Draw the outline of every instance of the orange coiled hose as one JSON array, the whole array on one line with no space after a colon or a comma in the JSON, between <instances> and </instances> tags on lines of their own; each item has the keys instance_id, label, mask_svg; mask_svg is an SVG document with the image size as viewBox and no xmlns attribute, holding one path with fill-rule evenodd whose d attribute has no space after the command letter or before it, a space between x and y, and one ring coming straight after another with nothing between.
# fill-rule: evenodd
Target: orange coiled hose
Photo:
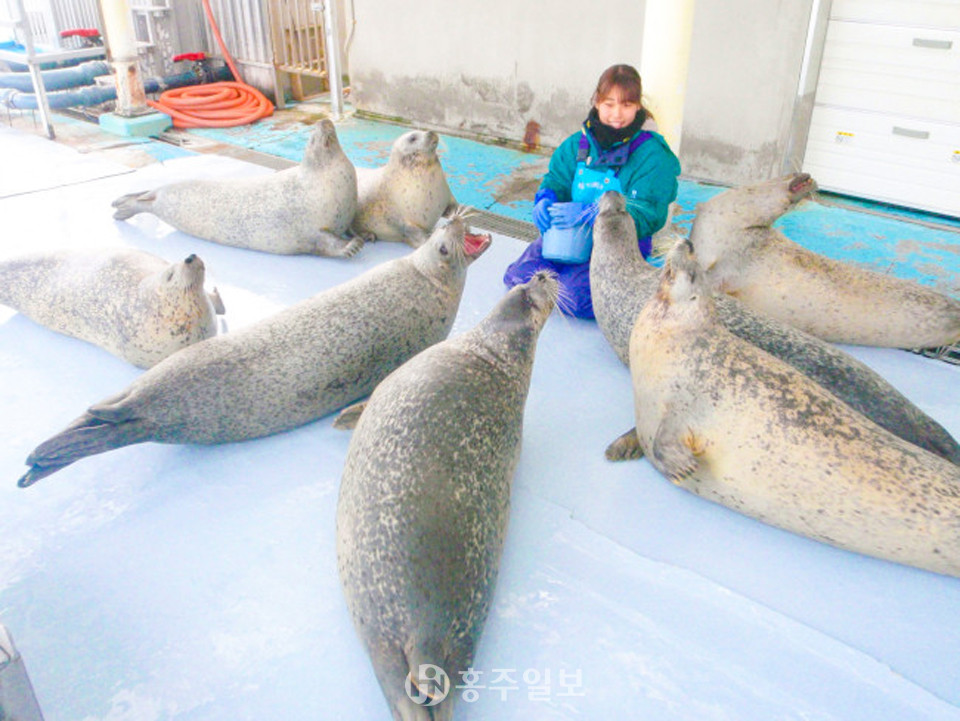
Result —
<instances>
[{"instance_id":1,"label":"orange coiled hose","mask_svg":"<svg viewBox=\"0 0 960 721\"><path fill-rule=\"evenodd\" d=\"M209 0L202 0L206 15L225 60L236 81L214 83L173 89L163 92L158 101L146 101L152 107L172 117L174 126L179 128L202 127L230 127L252 123L261 118L270 116L274 110L272 103L257 89L242 82L235 64L226 47L210 8Z\"/></svg>"},{"instance_id":2,"label":"orange coiled hose","mask_svg":"<svg viewBox=\"0 0 960 721\"><path fill-rule=\"evenodd\" d=\"M159 101L147 101L150 106L172 117L174 126L179 128L216 127L230 127L252 123L261 118L271 116L275 107L259 90L244 83L229 81L177 88L166 91L160 96Z\"/></svg>"}]
</instances>

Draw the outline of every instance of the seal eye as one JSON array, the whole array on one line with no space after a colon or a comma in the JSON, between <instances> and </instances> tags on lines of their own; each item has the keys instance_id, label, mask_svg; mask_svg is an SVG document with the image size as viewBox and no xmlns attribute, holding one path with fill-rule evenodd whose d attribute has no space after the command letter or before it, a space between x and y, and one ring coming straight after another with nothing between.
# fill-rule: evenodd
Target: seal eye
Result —
<instances>
[{"instance_id":1,"label":"seal eye","mask_svg":"<svg viewBox=\"0 0 960 721\"><path fill-rule=\"evenodd\" d=\"M444 244L439 247L439 253L444 256L448 255L449 251L446 245Z\"/></svg>"}]
</instances>

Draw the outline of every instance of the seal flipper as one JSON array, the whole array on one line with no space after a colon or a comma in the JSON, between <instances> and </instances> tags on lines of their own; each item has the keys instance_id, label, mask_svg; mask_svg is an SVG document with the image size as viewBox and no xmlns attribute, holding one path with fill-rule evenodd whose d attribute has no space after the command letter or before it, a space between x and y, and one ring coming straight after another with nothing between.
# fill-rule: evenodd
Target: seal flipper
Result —
<instances>
[{"instance_id":1,"label":"seal flipper","mask_svg":"<svg viewBox=\"0 0 960 721\"><path fill-rule=\"evenodd\" d=\"M393 719L400 721L451 721L453 707L452 688L449 688L446 699L432 706L424 705L432 699L436 688L428 688L426 684L418 685L420 664L411 663L403 650L392 642L377 644L376 651L370 648L375 674L385 698L390 708ZM423 703L416 703L407 691L408 678L410 693L423 699ZM443 668L438 662L436 666Z\"/></svg>"},{"instance_id":2,"label":"seal flipper","mask_svg":"<svg viewBox=\"0 0 960 721\"><path fill-rule=\"evenodd\" d=\"M452 721L454 704L453 693L453 682L447 671L448 665L437 651L435 642L426 641L426 645L433 648L425 648L411 637L404 652L412 692L423 700L419 703L414 702L412 698L406 695L396 709L404 721Z\"/></svg>"},{"instance_id":3,"label":"seal flipper","mask_svg":"<svg viewBox=\"0 0 960 721\"><path fill-rule=\"evenodd\" d=\"M615 461L636 460L644 457L644 453L636 433L636 428L634 427L610 443L605 452L606 459L610 461Z\"/></svg>"},{"instance_id":4,"label":"seal flipper","mask_svg":"<svg viewBox=\"0 0 960 721\"><path fill-rule=\"evenodd\" d=\"M210 301L216 315L225 315L225 306L219 293L218 289L215 286L211 291L207 292L207 296Z\"/></svg>"},{"instance_id":5,"label":"seal flipper","mask_svg":"<svg viewBox=\"0 0 960 721\"><path fill-rule=\"evenodd\" d=\"M113 397L91 408L62 431L39 445L26 459L26 464L32 467L18 480L18 487L25 488L82 458L147 440L150 434L147 424L134 416L130 407L122 402L129 396L125 393Z\"/></svg>"},{"instance_id":6,"label":"seal flipper","mask_svg":"<svg viewBox=\"0 0 960 721\"><path fill-rule=\"evenodd\" d=\"M351 430L355 428L357 423L367 404L367 401L362 401L346 407L337 416L333 423L334 428L340 430Z\"/></svg>"},{"instance_id":7,"label":"seal flipper","mask_svg":"<svg viewBox=\"0 0 960 721\"><path fill-rule=\"evenodd\" d=\"M417 225L413 223L401 220L399 224L404 242L414 248L418 248L424 244L429 238L429 232Z\"/></svg>"},{"instance_id":8,"label":"seal flipper","mask_svg":"<svg viewBox=\"0 0 960 721\"><path fill-rule=\"evenodd\" d=\"M149 207L142 207L145 205L149 206L156 200L157 196L155 191L147 191L147 192L127 194L113 201L112 207L117 208L113 216L116 220L124 220L142 212L149 211Z\"/></svg>"},{"instance_id":9,"label":"seal flipper","mask_svg":"<svg viewBox=\"0 0 960 721\"><path fill-rule=\"evenodd\" d=\"M100 402L89 407L87 411L87 415L99 420L110 423L119 423L131 420L133 416L133 412L130 403L127 403L131 396L129 392L125 390L109 397Z\"/></svg>"},{"instance_id":10,"label":"seal flipper","mask_svg":"<svg viewBox=\"0 0 960 721\"><path fill-rule=\"evenodd\" d=\"M350 258L357 254L362 248L364 244L364 239L359 236L348 238L342 238L325 231L320 231L316 241L314 253L317 255L327 257L337 257Z\"/></svg>"},{"instance_id":11,"label":"seal flipper","mask_svg":"<svg viewBox=\"0 0 960 721\"><path fill-rule=\"evenodd\" d=\"M461 206L451 194L450 201L442 213L441 216L445 218L450 218L457 214Z\"/></svg>"},{"instance_id":12,"label":"seal flipper","mask_svg":"<svg viewBox=\"0 0 960 721\"><path fill-rule=\"evenodd\" d=\"M679 416L667 414L661 422L653 442L650 457L651 463L673 483L678 484L698 470L699 464L695 452L696 438L689 427L677 420Z\"/></svg>"}]
</instances>

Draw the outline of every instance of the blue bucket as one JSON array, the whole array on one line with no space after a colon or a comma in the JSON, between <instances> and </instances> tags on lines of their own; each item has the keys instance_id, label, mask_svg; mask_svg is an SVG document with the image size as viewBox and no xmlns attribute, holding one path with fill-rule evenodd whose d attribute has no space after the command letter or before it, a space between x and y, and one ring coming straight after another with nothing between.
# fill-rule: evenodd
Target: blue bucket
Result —
<instances>
[{"instance_id":1,"label":"blue bucket","mask_svg":"<svg viewBox=\"0 0 960 721\"><path fill-rule=\"evenodd\" d=\"M542 255L546 259L561 263L576 264L587 262L590 258L592 247L592 226L580 225L575 227L560 229L550 227L543 234Z\"/></svg>"}]
</instances>

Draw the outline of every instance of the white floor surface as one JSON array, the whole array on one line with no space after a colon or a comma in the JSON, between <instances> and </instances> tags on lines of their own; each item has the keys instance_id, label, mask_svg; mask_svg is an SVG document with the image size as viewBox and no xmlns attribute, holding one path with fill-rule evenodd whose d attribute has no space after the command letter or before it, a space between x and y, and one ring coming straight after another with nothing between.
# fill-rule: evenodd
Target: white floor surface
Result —
<instances>
[{"instance_id":1,"label":"white floor surface","mask_svg":"<svg viewBox=\"0 0 960 721\"><path fill-rule=\"evenodd\" d=\"M849 553L760 524L672 486L646 460L611 465L602 456L607 443L632 425L629 373L608 347L595 324L553 315L542 333L527 407L522 458L515 478L511 521L494 604L475 664L481 675L475 701L459 701L459 718L467 720L639 719L706 721L960 720L960 580ZM390 715L347 613L336 572L334 524L338 485L350 434L332 429L330 417L276 437L212 447L141 444L83 460L26 490L15 487L29 452L95 402L123 388L142 371L88 344L56 334L0 306L0 621L10 629L24 658L47 721L313 721L317 719L388 721ZM109 202L124 193L194 177L234 177L271 171L227 158L196 156L127 172L64 155L62 147L7 130L0 134L0 158L30 141L27 193L19 194L11 165L2 170L0 254L66 246L132 246L172 260L200 254L225 303L232 330L408 251L397 244L374 243L352 261L268 255L196 240L147 215L114 222ZM960 368L898 350L848 348L960 437ZM474 326L503 294L502 270L524 247L519 240L496 235L491 249L471 267L454 334ZM63 167L88 167L67 185L57 178Z\"/></svg>"}]
</instances>

